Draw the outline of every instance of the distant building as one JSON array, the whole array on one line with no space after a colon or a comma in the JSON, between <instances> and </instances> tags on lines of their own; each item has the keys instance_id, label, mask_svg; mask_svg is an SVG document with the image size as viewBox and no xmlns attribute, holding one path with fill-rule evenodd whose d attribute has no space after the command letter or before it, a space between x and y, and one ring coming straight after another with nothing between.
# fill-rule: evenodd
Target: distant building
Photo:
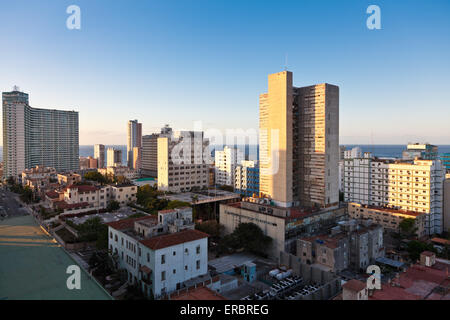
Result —
<instances>
[{"instance_id":1,"label":"distant building","mask_svg":"<svg viewBox=\"0 0 450 320\"><path fill-rule=\"evenodd\" d=\"M254 195L259 195L259 167L257 161L249 161L243 160L236 166L235 171L235 179L234 184L235 192L247 197L251 197Z\"/></svg>"},{"instance_id":2,"label":"distant building","mask_svg":"<svg viewBox=\"0 0 450 320\"><path fill-rule=\"evenodd\" d=\"M207 274L208 254L208 235L194 229L194 224L192 220L192 208L180 208L178 209L160 211L157 217L150 216L134 219L127 219L109 223L109 250L117 261L118 267L126 271L128 282L137 286L147 296L160 297L186 287L185 282L196 277Z\"/></svg>"},{"instance_id":3,"label":"distant building","mask_svg":"<svg viewBox=\"0 0 450 320\"><path fill-rule=\"evenodd\" d=\"M170 137L158 137L158 190L176 192L186 192L195 189L203 189L208 187L209 178L208 175L209 165L205 156L204 150L209 147L209 140L204 138L204 132L184 131L174 132Z\"/></svg>"},{"instance_id":4,"label":"distant building","mask_svg":"<svg viewBox=\"0 0 450 320\"><path fill-rule=\"evenodd\" d=\"M139 171L141 169L142 163L142 148L140 147L134 147L133 150L133 164L132 168L135 170Z\"/></svg>"},{"instance_id":5,"label":"distant building","mask_svg":"<svg viewBox=\"0 0 450 320\"><path fill-rule=\"evenodd\" d=\"M172 129L168 126L170 125L166 125L161 129L160 133L156 133L148 135L142 137L142 166L141 170L142 174L152 177L157 177L158 169L158 137L169 137L173 134Z\"/></svg>"},{"instance_id":6,"label":"distant building","mask_svg":"<svg viewBox=\"0 0 450 320\"><path fill-rule=\"evenodd\" d=\"M218 185L224 185L233 186L235 177L235 169L238 164L244 159L244 155L240 149L236 148L231 148L226 145L222 151L215 151L215 166L216 172L215 183Z\"/></svg>"},{"instance_id":7,"label":"distant building","mask_svg":"<svg viewBox=\"0 0 450 320\"><path fill-rule=\"evenodd\" d=\"M119 149L109 148L107 150L107 167L121 166L122 164L122 150Z\"/></svg>"},{"instance_id":8,"label":"distant building","mask_svg":"<svg viewBox=\"0 0 450 320\"><path fill-rule=\"evenodd\" d=\"M441 160L444 167L447 173L450 173L450 153L445 153L441 155Z\"/></svg>"},{"instance_id":9,"label":"distant building","mask_svg":"<svg viewBox=\"0 0 450 320\"><path fill-rule=\"evenodd\" d=\"M127 167L137 169L133 166L135 162L134 159L134 148L136 147L141 148L142 146L142 123L139 123L138 120L129 120L127 128L128 128L127 145L127 158L128 166Z\"/></svg>"},{"instance_id":10,"label":"distant building","mask_svg":"<svg viewBox=\"0 0 450 320\"><path fill-rule=\"evenodd\" d=\"M343 293L343 300L368 300L368 293L367 284L364 282L355 279L351 279L344 284L342 285Z\"/></svg>"},{"instance_id":11,"label":"distant building","mask_svg":"<svg viewBox=\"0 0 450 320\"><path fill-rule=\"evenodd\" d=\"M427 235L425 227L426 223L426 213L421 212L407 211L388 208L369 206L350 202L348 205L348 214L351 219L362 220L371 220L376 223L382 225L384 229L399 232L400 230L400 223L405 219L413 219L415 222L416 236L420 238Z\"/></svg>"},{"instance_id":12,"label":"distant building","mask_svg":"<svg viewBox=\"0 0 450 320\"><path fill-rule=\"evenodd\" d=\"M122 176L123 177L130 181L139 177L139 175L137 171L126 166L117 165L115 166L100 169L96 170L104 176L111 178L115 176L116 177Z\"/></svg>"},{"instance_id":13,"label":"distant building","mask_svg":"<svg viewBox=\"0 0 450 320\"><path fill-rule=\"evenodd\" d=\"M90 156L88 157L80 157L79 163L80 169L81 170L91 169L95 169L99 166L98 165L97 159Z\"/></svg>"},{"instance_id":14,"label":"distant building","mask_svg":"<svg viewBox=\"0 0 450 320\"><path fill-rule=\"evenodd\" d=\"M104 168L105 166L105 146L101 144L98 144L94 145L94 158L97 159L98 163L98 168Z\"/></svg>"},{"instance_id":15,"label":"distant building","mask_svg":"<svg viewBox=\"0 0 450 320\"><path fill-rule=\"evenodd\" d=\"M3 104L3 159L4 167L3 174L4 178L13 177L17 180L24 170L38 166L54 168L58 171L67 171L79 169L79 133L78 112L33 108L29 106L28 94L15 90L11 92L2 93Z\"/></svg>"},{"instance_id":16,"label":"distant building","mask_svg":"<svg viewBox=\"0 0 450 320\"><path fill-rule=\"evenodd\" d=\"M417 143L411 144L411 143L407 145L407 149L402 153L402 159L405 160L413 160L417 158L421 159L422 160L437 160L438 158L438 147L434 145Z\"/></svg>"}]
</instances>

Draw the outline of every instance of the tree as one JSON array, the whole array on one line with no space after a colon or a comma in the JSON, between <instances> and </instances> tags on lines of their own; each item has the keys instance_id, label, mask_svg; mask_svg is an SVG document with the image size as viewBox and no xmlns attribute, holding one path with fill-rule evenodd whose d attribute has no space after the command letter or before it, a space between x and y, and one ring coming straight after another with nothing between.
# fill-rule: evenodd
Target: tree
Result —
<instances>
[{"instance_id":1,"label":"tree","mask_svg":"<svg viewBox=\"0 0 450 320\"><path fill-rule=\"evenodd\" d=\"M84 179L87 180L94 181L98 182L102 184L108 183L108 179L100 173L97 171L90 171L92 172L88 172L84 175Z\"/></svg>"},{"instance_id":2,"label":"tree","mask_svg":"<svg viewBox=\"0 0 450 320\"><path fill-rule=\"evenodd\" d=\"M240 223L233 233L223 238L225 245L230 247L234 249L238 249L243 248L247 251L264 256L268 256L266 252L272 241L272 238L265 236L263 232L256 224L250 223Z\"/></svg>"},{"instance_id":3,"label":"tree","mask_svg":"<svg viewBox=\"0 0 450 320\"><path fill-rule=\"evenodd\" d=\"M120 207L120 203L114 200L113 200L109 202L107 207L107 211L115 211L119 209Z\"/></svg>"},{"instance_id":4,"label":"tree","mask_svg":"<svg viewBox=\"0 0 450 320\"><path fill-rule=\"evenodd\" d=\"M409 256L411 260L415 261L419 259L420 255L423 251L427 251L436 252L436 251L432 244L414 240L408 242L407 249Z\"/></svg>"},{"instance_id":5,"label":"tree","mask_svg":"<svg viewBox=\"0 0 450 320\"><path fill-rule=\"evenodd\" d=\"M204 232L208 234L213 238L220 238L223 232L224 228L224 226L219 223L215 220L210 220L204 222L200 224L195 224L195 229Z\"/></svg>"},{"instance_id":6,"label":"tree","mask_svg":"<svg viewBox=\"0 0 450 320\"><path fill-rule=\"evenodd\" d=\"M417 231L417 228L415 224L415 219L409 218L405 218L407 219L403 219L399 224L399 228L401 233L407 238L409 238L415 235Z\"/></svg>"}]
</instances>

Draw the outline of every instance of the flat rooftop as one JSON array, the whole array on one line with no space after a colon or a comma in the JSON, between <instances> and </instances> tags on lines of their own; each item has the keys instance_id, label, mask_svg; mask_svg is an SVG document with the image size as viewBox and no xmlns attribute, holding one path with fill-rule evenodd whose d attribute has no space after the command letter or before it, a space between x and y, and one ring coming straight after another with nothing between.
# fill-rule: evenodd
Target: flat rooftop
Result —
<instances>
[{"instance_id":1,"label":"flat rooftop","mask_svg":"<svg viewBox=\"0 0 450 320\"><path fill-rule=\"evenodd\" d=\"M189 192L172 194L161 196L159 198L164 198L172 201L176 200L193 204L193 196L197 197L195 204L201 204L218 201L236 199L240 199L240 195L232 192L221 190L209 190L206 192Z\"/></svg>"},{"instance_id":2,"label":"flat rooftop","mask_svg":"<svg viewBox=\"0 0 450 320\"><path fill-rule=\"evenodd\" d=\"M111 296L81 268L81 290L69 290L66 285L67 278L71 275L65 273L68 266L77 264L58 243L44 232L30 215L0 221L0 300L112 300Z\"/></svg>"}]
</instances>

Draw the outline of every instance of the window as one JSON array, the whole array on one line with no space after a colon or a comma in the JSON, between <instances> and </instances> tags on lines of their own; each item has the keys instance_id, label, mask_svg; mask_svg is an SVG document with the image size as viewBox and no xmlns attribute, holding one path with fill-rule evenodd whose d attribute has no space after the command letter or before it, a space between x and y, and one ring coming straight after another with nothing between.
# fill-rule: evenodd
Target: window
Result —
<instances>
[{"instance_id":1,"label":"window","mask_svg":"<svg viewBox=\"0 0 450 320\"><path fill-rule=\"evenodd\" d=\"M176 269L173 269L173 274L176 274Z\"/></svg>"},{"instance_id":2,"label":"window","mask_svg":"<svg viewBox=\"0 0 450 320\"><path fill-rule=\"evenodd\" d=\"M165 255L161 255L161 264L165 264Z\"/></svg>"},{"instance_id":3,"label":"window","mask_svg":"<svg viewBox=\"0 0 450 320\"><path fill-rule=\"evenodd\" d=\"M196 249L196 253L199 254L200 254L200 246L197 246Z\"/></svg>"},{"instance_id":4,"label":"window","mask_svg":"<svg viewBox=\"0 0 450 320\"><path fill-rule=\"evenodd\" d=\"M176 251L173 251L173 256L176 256Z\"/></svg>"},{"instance_id":5,"label":"window","mask_svg":"<svg viewBox=\"0 0 450 320\"><path fill-rule=\"evenodd\" d=\"M196 269L199 270L200 268L200 260L197 260L196 263Z\"/></svg>"},{"instance_id":6,"label":"window","mask_svg":"<svg viewBox=\"0 0 450 320\"><path fill-rule=\"evenodd\" d=\"M165 281L166 279L166 275L164 270L162 273L161 271L161 281Z\"/></svg>"}]
</instances>

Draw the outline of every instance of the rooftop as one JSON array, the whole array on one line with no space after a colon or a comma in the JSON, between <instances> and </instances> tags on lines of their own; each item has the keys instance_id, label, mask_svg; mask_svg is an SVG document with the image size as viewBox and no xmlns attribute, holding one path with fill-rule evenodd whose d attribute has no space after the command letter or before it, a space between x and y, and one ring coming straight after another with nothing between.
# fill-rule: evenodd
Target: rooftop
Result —
<instances>
[{"instance_id":1,"label":"rooftop","mask_svg":"<svg viewBox=\"0 0 450 320\"><path fill-rule=\"evenodd\" d=\"M207 287L201 286L203 287L198 287L194 289L183 291L177 294L173 294L170 299L171 300L224 300L228 300L216 292L212 290Z\"/></svg>"},{"instance_id":2,"label":"rooftop","mask_svg":"<svg viewBox=\"0 0 450 320\"><path fill-rule=\"evenodd\" d=\"M366 287L366 283L363 282L355 279L353 279L346 282L346 283L342 285L343 289L349 290L355 292L359 292L365 289Z\"/></svg>"},{"instance_id":3,"label":"rooftop","mask_svg":"<svg viewBox=\"0 0 450 320\"><path fill-rule=\"evenodd\" d=\"M66 272L68 266L77 264L56 241L49 236L39 227L30 215L0 221L0 278L0 300L100 300L108 300L112 299L106 291L81 268L81 290L69 290L65 284L69 275Z\"/></svg>"},{"instance_id":4,"label":"rooftop","mask_svg":"<svg viewBox=\"0 0 450 320\"><path fill-rule=\"evenodd\" d=\"M143 245L153 250L157 250L168 247L205 238L209 238L207 234L196 230L187 229L179 232L158 236L147 239L141 240L140 241Z\"/></svg>"},{"instance_id":5,"label":"rooftop","mask_svg":"<svg viewBox=\"0 0 450 320\"><path fill-rule=\"evenodd\" d=\"M121 231L123 231L134 228L134 223L137 221L151 220L155 220L158 218L155 216L147 216L143 217L135 218L130 218L112 222L107 223L107 225L114 229Z\"/></svg>"}]
</instances>

